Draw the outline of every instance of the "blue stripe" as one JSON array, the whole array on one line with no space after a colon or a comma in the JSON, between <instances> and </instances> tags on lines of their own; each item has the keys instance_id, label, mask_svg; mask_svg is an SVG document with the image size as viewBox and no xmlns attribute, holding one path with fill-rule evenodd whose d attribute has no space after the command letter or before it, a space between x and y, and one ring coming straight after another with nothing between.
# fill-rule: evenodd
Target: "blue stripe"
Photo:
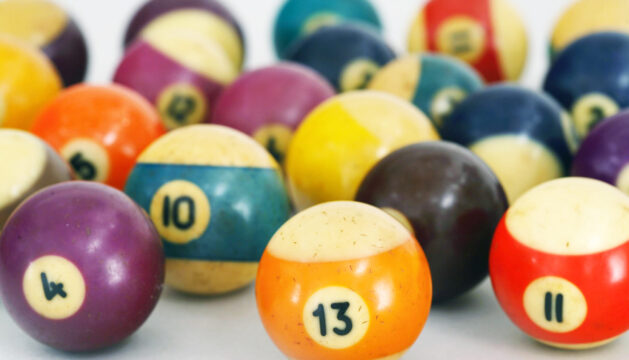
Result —
<instances>
[{"instance_id":1,"label":"blue stripe","mask_svg":"<svg viewBox=\"0 0 629 360\"><path fill-rule=\"evenodd\" d=\"M183 245L174 244L164 240L164 247L167 258L215 261L258 261L272 235L290 216L289 202L281 175L277 170L265 168L222 167L212 166L145 164L141 163L135 167L128 180L125 192L148 212L154 195L166 183L177 180L184 180L196 184L205 194L210 202L211 212L210 224L204 233L197 239Z\"/></svg>"}]
</instances>

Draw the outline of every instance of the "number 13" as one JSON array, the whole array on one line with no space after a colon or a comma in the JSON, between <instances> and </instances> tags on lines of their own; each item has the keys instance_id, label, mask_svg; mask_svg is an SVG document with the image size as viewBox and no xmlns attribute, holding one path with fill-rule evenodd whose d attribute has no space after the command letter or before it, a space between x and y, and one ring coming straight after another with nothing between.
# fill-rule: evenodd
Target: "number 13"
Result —
<instances>
[{"instance_id":1,"label":"number 13","mask_svg":"<svg viewBox=\"0 0 629 360\"><path fill-rule=\"evenodd\" d=\"M349 308L350 304L349 302L339 302L330 304L330 308L337 311L337 319L345 324L345 329L340 329L337 327L332 328L334 333L340 336L344 336L349 334L352 330L353 326L352 320L345 314ZM320 330L321 336L327 336L327 329L325 309L323 304L319 304L315 311L312 313L314 317L318 317L319 319Z\"/></svg>"}]
</instances>

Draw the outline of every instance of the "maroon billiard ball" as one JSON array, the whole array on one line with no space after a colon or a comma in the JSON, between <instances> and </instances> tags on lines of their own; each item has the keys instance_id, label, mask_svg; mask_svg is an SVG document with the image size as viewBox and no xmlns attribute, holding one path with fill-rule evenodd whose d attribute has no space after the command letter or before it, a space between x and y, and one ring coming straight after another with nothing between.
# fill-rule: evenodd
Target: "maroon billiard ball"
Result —
<instances>
[{"instance_id":1,"label":"maroon billiard ball","mask_svg":"<svg viewBox=\"0 0 629 360\"><path fill-rule=\"evenodd\" d=\"M225 90L217 102L213 116L212 122L231 127L249 134L264 146L281 164L283 160L294 131L306 116L318 105L335 94L334 89L324 78L308 68L301 65L289 63L280 64L263 68L244 74Z\"/></svg>"},{"instance_id":2,"label":"maroon billiard ball","mask_svg":"<svg viewBox=\"0 0 629 360\"><path fill-rule=\"evenodd\" d=\"M496 176L484 162L470 151L460 146L445 142L426 142L408 146L389 155L376 165L365 178L358 191L356 199L382 208L412 230L427 256L433 280L433 302L440 303L457 297L479 284L488 274L489 251L494 231L508 205L505 194Z\"/></svg>"},{"instance_id":3,"label":"maroon billiard ball","mask_svg":"<svg viewBox=\"0 0 629 360\"><path fill-rule=\"evenodd\" d=\"M188 36L184 33L160 34L150 33L137 40L129 49L120 63L113 78L114 82L132 89L141 94L156 107L166 128L173 129L188 125L210 122L213 108L222 90L238 76L238 70L217 43L201 37Z\"/></svg>"}]
</instances>

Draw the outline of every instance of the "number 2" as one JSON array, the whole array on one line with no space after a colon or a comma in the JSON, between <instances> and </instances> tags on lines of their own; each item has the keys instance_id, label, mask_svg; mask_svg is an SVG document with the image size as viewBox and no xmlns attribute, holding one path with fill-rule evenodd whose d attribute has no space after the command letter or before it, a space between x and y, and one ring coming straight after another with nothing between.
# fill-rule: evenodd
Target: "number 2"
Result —
<instances>
[{"instance_id":1,"label":"number 2","mask_svg":"<svg viewBox=\"0 0 629 360\"><path fill-rule=\"evenodd\" d=\"M330 308L337 311L337 319L345 324L345 328L341 329L334 327L333 330L334 333L340 336L344 336L349 334L352 330L353 326L352 320L345 314L349 308L350 304L349 302L338 302L330 304ZM320 332L322 336L327 336L327 329L325 309L323 304L319 304L315 311L313 312L313 316L319 318Z\"/></svg>"}]
</instances>

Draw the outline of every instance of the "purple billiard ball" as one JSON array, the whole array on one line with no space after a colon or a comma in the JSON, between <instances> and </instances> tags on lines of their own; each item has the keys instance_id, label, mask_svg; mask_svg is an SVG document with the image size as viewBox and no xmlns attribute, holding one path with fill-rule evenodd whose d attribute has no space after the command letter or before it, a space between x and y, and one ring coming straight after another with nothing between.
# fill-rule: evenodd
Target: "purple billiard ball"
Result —
<instances>
[{"instance_id":1,"label":"purple billiard ball","mask_svg":"<svg viewBox=\"0 0 629 360\"><path fill-rule=\"evenodd\" d=\"M583 142L573 162L572 174L575 176L587 177L600 180L616 186L624 192L629 194L629 112L623 112L605 120L593 129Z\"/></svg>"},{"instance_id":2,"label":"purple billiard ball","mask_svg":"<svg viewBox=\"0 0 629 360\"><path fill-rule=\"evenodd\" d=\"M282 63L242 74L232 85L225 89L217 102L214 112L212 122L237 129L253 137L266 148L281 164L283 160L294 131L308 114L322 102L335 95L335 91L329 83L317 73L304 66L290 63Z\"/></svg>"},{"instance_id":3,"label":"purple billiard ball","mask_svg":"<svg viewBox=\"0 0 629 360\"><path fill-rule=\"evenodd\" d=\"M148 217L133 201L121 192L102 184L82 182L69 182L49 187L30 197L13 213L0 237L0 292L6 309L17 324L36 340L55 348L67 351L89 351L115 344L132 334L147 318L155 307L161 293L164 276L164 254L158 234Z\"/></svg>"}]
</instances>

